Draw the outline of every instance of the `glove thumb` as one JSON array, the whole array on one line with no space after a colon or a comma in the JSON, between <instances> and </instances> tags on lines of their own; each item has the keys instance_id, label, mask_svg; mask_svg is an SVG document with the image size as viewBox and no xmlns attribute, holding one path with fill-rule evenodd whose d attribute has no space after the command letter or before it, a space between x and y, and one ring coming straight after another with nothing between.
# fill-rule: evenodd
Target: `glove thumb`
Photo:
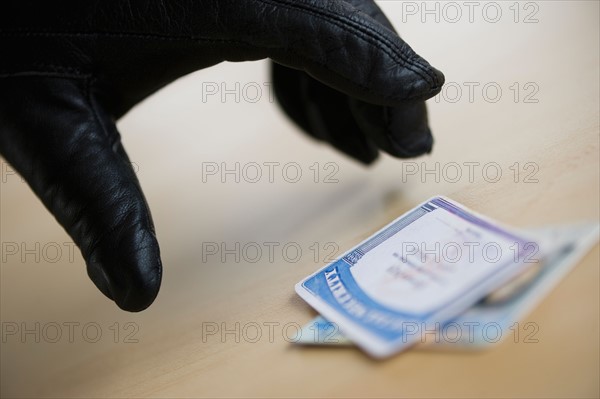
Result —
<instances>
[{"instance_id":1,"label":"glove thumb","mask_svg":"<svg viewBox=\"0 0 600 399\"><path fill-rule=\"evenodd\" d=\"M142 311L154 301L160 287L162 270L159 250L149 209L132 166L124 150L114 121L102 106L99 94L86 78L21 76L0 78L0 153L22 176L79 247L86 262L88 274L96 286L122 309L130 311Z\"/></svg>"}]
</instances>

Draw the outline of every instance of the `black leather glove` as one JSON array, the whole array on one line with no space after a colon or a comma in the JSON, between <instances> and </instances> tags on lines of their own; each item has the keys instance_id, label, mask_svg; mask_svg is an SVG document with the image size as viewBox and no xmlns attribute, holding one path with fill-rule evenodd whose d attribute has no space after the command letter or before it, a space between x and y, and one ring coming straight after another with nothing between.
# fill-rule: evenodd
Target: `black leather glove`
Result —
<instances>
[{"instance_id":1,"label":"black leather glove","mask_svg":"<svg viewBox=\"0 0 600 399\"><path fill-rule=\"evenodd\" d=\"M274 62L272 71L276 97L287 114L310 135L328 142L341 151L367 164L373 161L381 149L397 157L413 157L430 151L432 144L424 101L438 93L445 78L399 38L373 0L148 0L141 1L93 0L59 1L7 0L0 2L0 152L23 177L81 249L90 277L100 290L124 310L141 311L154 301L160 286L162 270L158 246L148 206L115 127L115 121L144 98L184 74L225 61L244 61L271 58Z\"/></svg>"}]
</instances>

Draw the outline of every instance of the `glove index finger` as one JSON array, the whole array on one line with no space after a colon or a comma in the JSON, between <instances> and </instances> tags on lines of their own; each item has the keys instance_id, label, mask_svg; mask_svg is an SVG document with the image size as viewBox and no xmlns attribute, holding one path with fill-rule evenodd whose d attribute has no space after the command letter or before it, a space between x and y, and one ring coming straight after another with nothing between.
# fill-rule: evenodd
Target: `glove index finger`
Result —
<instances>
[{"instance_id":1,"label":"glove index finger","mask_svg":"<svg viewBox=\"0 0 600 399\"><path fill-rule=\"evenodd\" d=\"M304 1L290 0L251 0L243 3L234 2L239 10L232 28L275 61L291 68L303 70L320 81L350 96L378 105L391 105L427 99L438 93L444 81L443 74L418 55L395 32L352 5L340 0L335 1L311 0Z\"/></svg>"}]
</instances>

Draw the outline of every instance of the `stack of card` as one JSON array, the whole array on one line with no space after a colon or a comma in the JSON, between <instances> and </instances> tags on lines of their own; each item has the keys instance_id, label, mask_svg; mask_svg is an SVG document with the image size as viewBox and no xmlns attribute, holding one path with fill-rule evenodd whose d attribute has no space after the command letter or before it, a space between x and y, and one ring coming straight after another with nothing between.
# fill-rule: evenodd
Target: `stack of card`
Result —
<instances>
[{"instance_id":1,"label":"stack of card","mask_svg":"<svg viewBox=\"0 0 600 399\"><path fill-rule=\"evenodd\" d=\"M517 324L581 258L598 241L599 223L580 224L572 226L523 231L507 228L444 197L438 195L405 214L333 262L296 284L296 292L322 315L306 325L299 334L297 342L301 344L328 345L357 345L374 357L386 357L418 343L428 343L427 347L460 348L482 348L498 342L507 336L523 335L523 340L536 341L537 326L533 322L523 326Z\"/></svg>"}]
</instances>

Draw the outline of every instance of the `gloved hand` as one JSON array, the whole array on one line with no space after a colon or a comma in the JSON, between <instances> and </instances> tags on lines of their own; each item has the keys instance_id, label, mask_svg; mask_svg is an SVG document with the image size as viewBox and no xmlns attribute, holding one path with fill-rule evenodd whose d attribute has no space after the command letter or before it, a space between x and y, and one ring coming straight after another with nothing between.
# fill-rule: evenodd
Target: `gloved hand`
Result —
<instances>
[{"instance_id":1,"label":"gloved hand","mask_svg":"<svg viewBox=\"0 0 600 399\"><path fill-rule=\"evenodd\" d=\"M424 101L438 93L445 78L401 40L373 0L128 0L73 0L60 2L21 0L0 1L0 154L19 172L80 248L90 277L99 289L124 310L139 311L151 305L159 290L162 271L160 256L150 212L114 122L141 100L182 75L225 61L244 61L271 58L274 62L272 72L276 97L287 114L305 131L366 164L374 161L380 149L399 157L413 157L430 151L432 144Z\"/></svg>"}]
</instances>

